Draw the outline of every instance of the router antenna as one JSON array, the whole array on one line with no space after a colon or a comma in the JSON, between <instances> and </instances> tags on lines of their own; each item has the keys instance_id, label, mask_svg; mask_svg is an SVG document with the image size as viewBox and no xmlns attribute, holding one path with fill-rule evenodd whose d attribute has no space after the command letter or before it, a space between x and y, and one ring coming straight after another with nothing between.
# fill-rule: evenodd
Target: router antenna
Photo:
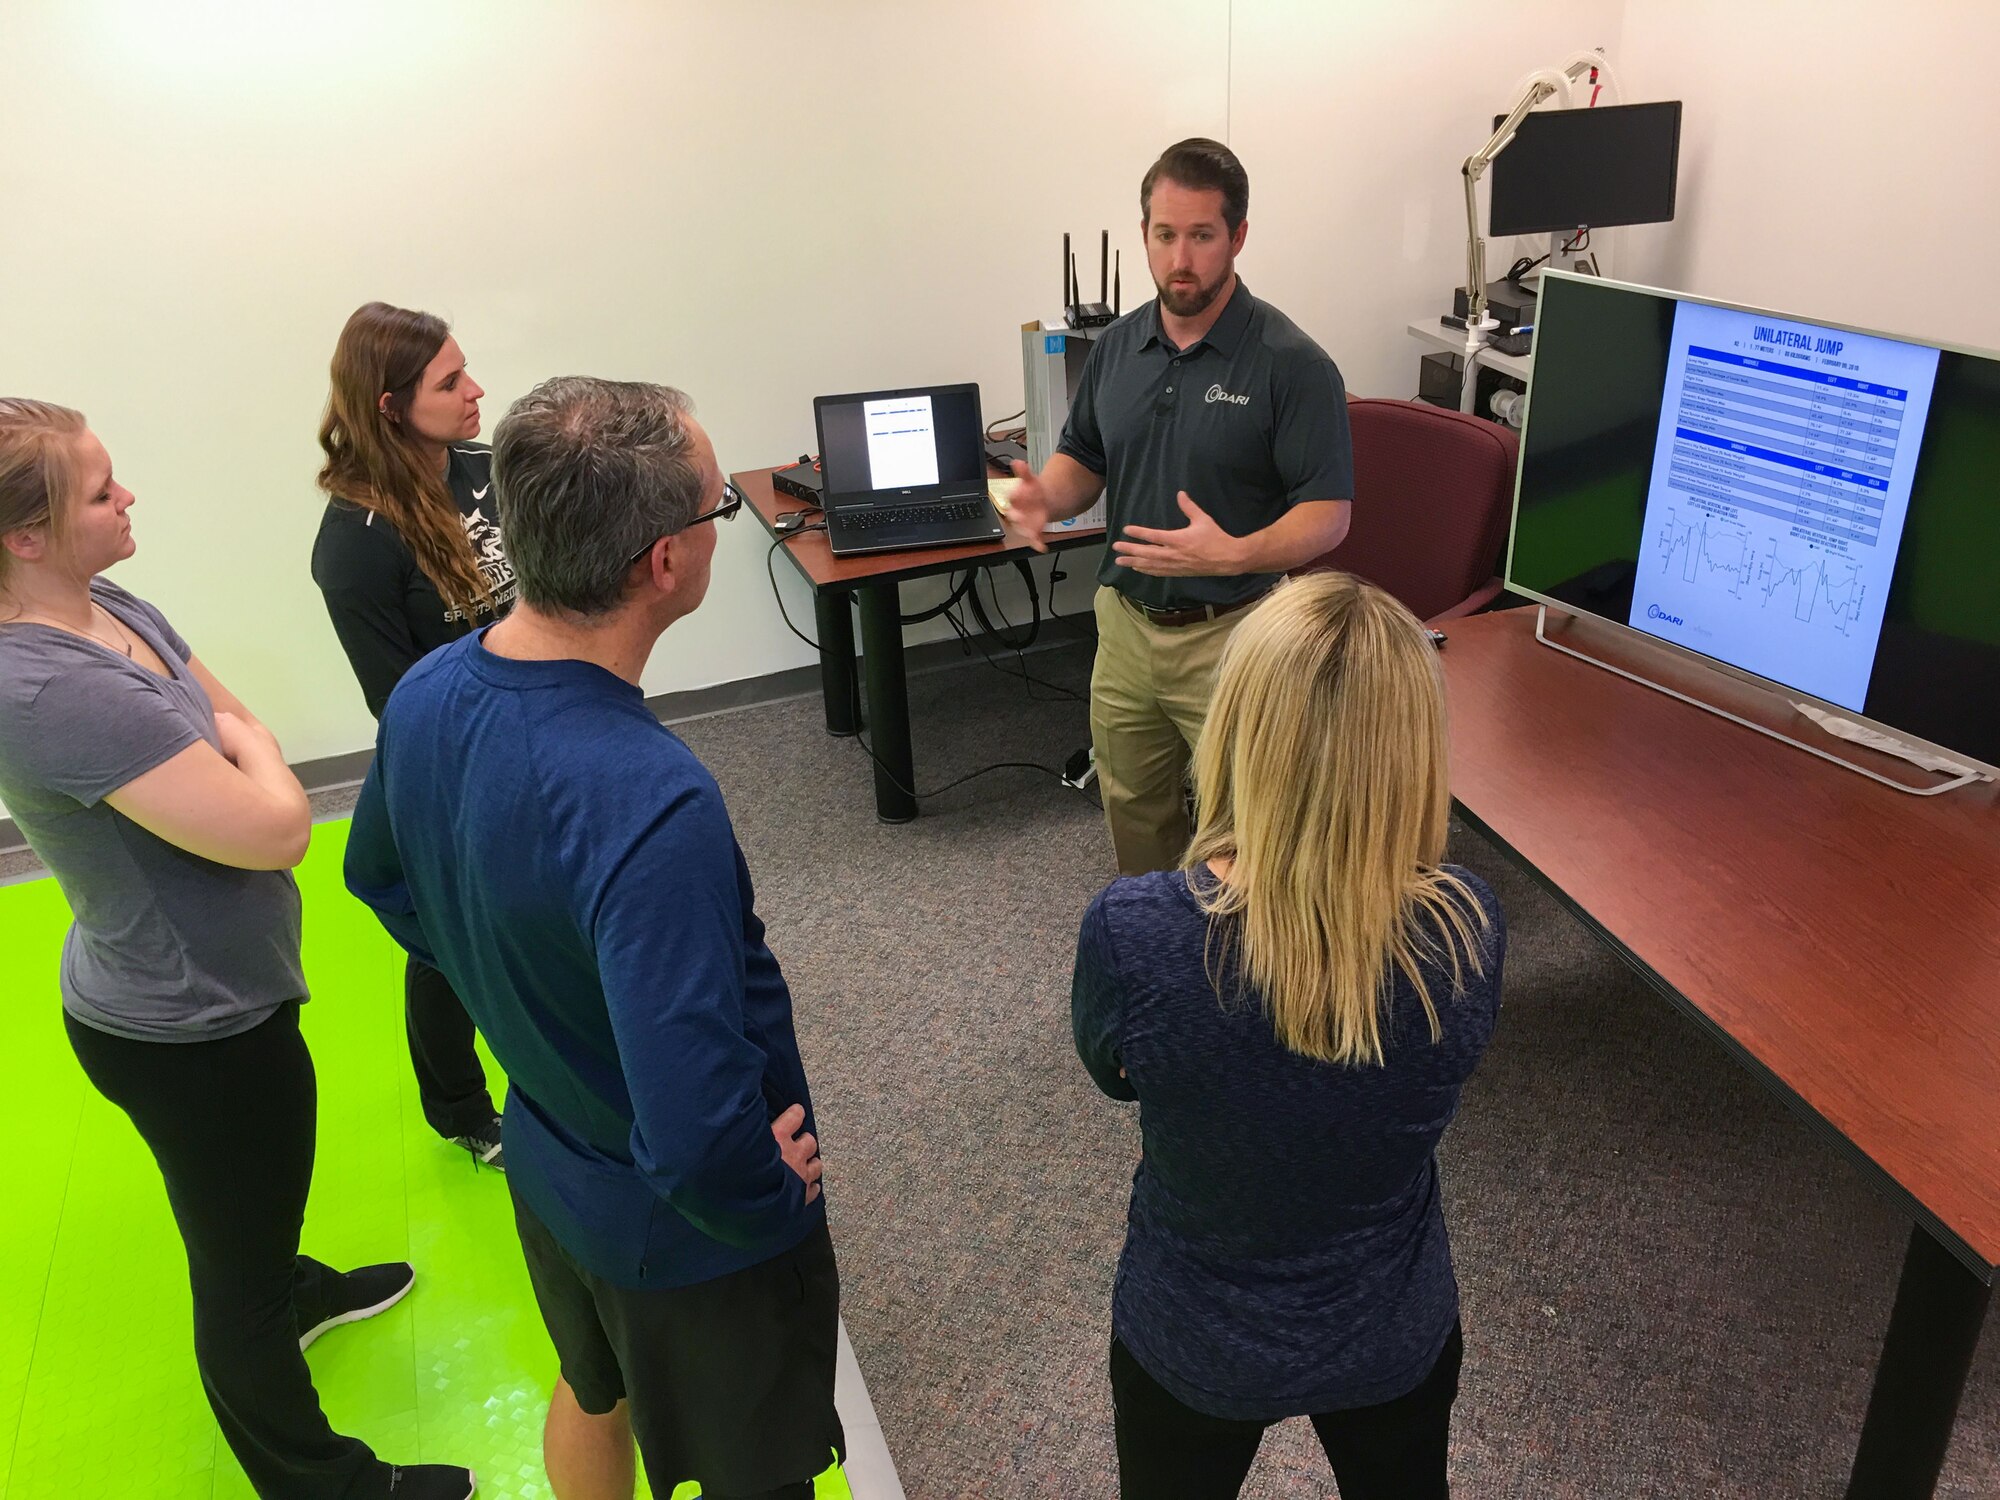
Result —
<instances>
[{"instance_id":1,"label":"router antenna","mask_svg":"<svg viewBox=\"0 0 2000 1500\"><path fill-rule=\"evenodd\" d=\"M1075 289L1077 300L1070 305L1074 308L1080 308L1080 278L1077 274L1073 257L1072 255L1070 272L1072 284Z\"/></svg>"},{"instance_id":2,"label":"router antenna","mask_svg":"<svg viewBox=\"0 0 2000 1500\"><path fill-rule=\"evenodd\" d=\"M1108 229L1103 229L1101 234L1100 291L1100 305L1108 300L1108 283L1110 254Z\"/></svg>"},{"instance_id":3,"label":"router antenna","mask_svg":"<svg viewBox=\"0 0 2000 1500\"><path fill-rule=\"evenodd\" d=\"M1074 305L1072 286L1073 257L1071 252L1070 235L1065 231L1063 238L1063 293L1065 310Z\"/></svg>"},{"instance_id":4,"label":"router antenna","mask_svg":"<svg viewBox=\"0 0 2000 1500\"><path fill-rule=\"evenodd\" d=\"M1121 304L1120 273L1122 269L1122 248L1114 261L1112 307L1115 314L1121 310Z\"/></svg>"}]
</instances>

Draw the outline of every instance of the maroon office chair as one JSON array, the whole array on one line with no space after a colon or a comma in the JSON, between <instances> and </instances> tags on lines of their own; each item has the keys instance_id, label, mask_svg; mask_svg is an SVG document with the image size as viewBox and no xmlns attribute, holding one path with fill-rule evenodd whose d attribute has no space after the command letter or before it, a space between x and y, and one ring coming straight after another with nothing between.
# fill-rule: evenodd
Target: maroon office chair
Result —
<instances>
[{"instance_id":1,"label":"maroon office chair","mask_svg":"<svg viewBox=\"0 0 2000 1500\"><path fill-rule=\"evenodd\" d=\"M1338 568L1374 582L1431 624L1477 612L1498 595L1503 585L1496 573L1510 518L1519 442L1515 431L1490 421L1412 400L1364 398L1348 402L1356 476L1351 528L1341 545L1293 572Z\"/></svg>"}]
</instances>

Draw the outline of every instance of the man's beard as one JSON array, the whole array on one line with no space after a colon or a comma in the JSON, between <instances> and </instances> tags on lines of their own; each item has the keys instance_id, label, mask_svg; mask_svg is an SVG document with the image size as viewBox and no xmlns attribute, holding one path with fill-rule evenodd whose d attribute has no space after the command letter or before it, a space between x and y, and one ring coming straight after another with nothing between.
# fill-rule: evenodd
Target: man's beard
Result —
<instances>
[{"instance_id":1,"label":"man's beard","mask_svg":"<svg viewBox=\"0 0 2000 1500\"><path fill-rule=\"evenodd\" d=\"M1209 308L1228 282L1230 273L1226 270L1214 283L1207 285L1196 284L1193 288L1177 288L1156 282L1161 304L1171 314L1179 318L1192 318L1198 316Z\"/></svg>"}]
</instances>

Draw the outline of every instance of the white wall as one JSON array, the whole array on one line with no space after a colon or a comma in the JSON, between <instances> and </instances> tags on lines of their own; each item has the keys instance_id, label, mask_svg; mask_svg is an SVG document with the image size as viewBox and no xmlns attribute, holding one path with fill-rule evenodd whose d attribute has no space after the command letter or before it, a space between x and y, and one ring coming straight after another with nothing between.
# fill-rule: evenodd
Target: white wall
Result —
<instances>
[{"instance_id":1,"label":"white wall","mask_svg":"<svg viewBox=\"0 0 2000 1500\"><path fill-rule=\"evenodd\" d=\"M315 434L333 339L350 309L377 296L450 316L488 395L488 427L535 380L561 371L662 379L690 389L727 468L779 462L813 445L810 398L825 391L969 377L981 382L995 417L1019 404L1019 322L1059 304L1059 233L1117 223L1128 260L1140 248L1126 208L1142 166L1165 140L1223 123L1227 8L1216 0L975 8L920 3L547 4L474 0L274 7L261 0L9 0L0 29L0 388L62 400L85 409L140 501L139 552L119 577L162 604L211 665L273 725L295 761L365 746L374 734L306 571L318 512ZM757 525L741 520L725 537L709 607L672 632L645 684L657 692L738 678L810 660L772 608ZM1078 50L1122 59L1116 94L1094 96L1057 59ZM808 596L786 579L793 616L811 620Z\"/></svg>"},{"instance_id":2,"label":"white wall","mask_svg":"<svg viewBox=\"0 0 2000 1500\"><path fill-rule=\"evenodd\" d=\"M1678 217L1626 257L1620 274L1652 284L1932 340L2000 349L2000 295L1991 290L2000 238L2000 94L1993 63L2000 54L2000 7L1989 0L1934 0L1899 6L1850 0L1627 0L1623 47L1657 96L1685 99Z\"/></svg>"},{"instance_id":3,"label":"white wall","mask_svg":"<svg viewBox=\"0 0 2000 1500\"><path fill-rule=\"evenodd\" d=\"M1231 143L1252 171L1252 233L1241 265L1247 283L1290 313L1335 356L1354 395L1413 395L1421 347L1406 333L1406 323L1450 310L1451 289L1464 281L1465 217L1460 163L1488 139L1494 115L1511 108L1527 75L1580 49L1603 45L1620 61L1621 0L1520 0L1505 6L1423 0L1400 4L1287 4L1277 0L1237 0L1233 25ZM1496 279L1518 254L1542 254L1547 238L1489 242L1489 275ZM1621 65L1621 72L1644 86L1646 69Z\"/></svg>"},{"instance_id":4,"label":"white wall","mask_svg":"<svg viewBox=\"0 0 2000 1500\"><path fill-rule=\"evenodd\" d=\"M1409 394L1418 350L1402 325L1435 312L1463 273L1458 165L1529 70L1585 45L1608 45L1630 97L1687 99L1680 222L1607 235L1606 269L1692 290L1915 333L2000 345L2000 302L1977 289L1996 224L1996 95L1979 70L2000 43L2000 8L1969 0L1892 10L1826 0L1528 0L1503 8L1466 0L1304 4L1288 0L1036 0L1004 7L865 0L850 3L476 0L277 6L258 0L6 0L0 26L0 387L83 406L139 496L140 553L120 576L158 601L302 760L367 745L371 727L306 573L316 517L314 433L333 336L356 303L377 296L449 315L489 396L488 425L536 378L569 371L670 380L693 392L727 467L758 467L810 447L814 393L970 376L997 417L1019 403L1018 323L1055 309L1058 237L1108 226L1125 254L1128 307L1145 291L1136 180L1161 145L1192 132L1230 139L1253 173L1246 279L1327 345L1357 394ZM652 692L709 684L807 662L772 608L759 530L746 520L725 535L710 605L668 636L646 682ZM807 595L780 570L794 618L810 618ZM1527 245L1491 246L1496 271Z\"/></svg>"}]
</instances>

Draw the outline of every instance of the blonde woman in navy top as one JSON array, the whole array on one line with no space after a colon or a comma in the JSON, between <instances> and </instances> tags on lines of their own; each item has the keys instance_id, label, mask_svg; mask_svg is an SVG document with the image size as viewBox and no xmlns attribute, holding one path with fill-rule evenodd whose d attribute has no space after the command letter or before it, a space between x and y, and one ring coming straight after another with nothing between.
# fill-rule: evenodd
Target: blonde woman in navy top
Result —
<instances>
[{"instance_id":1,"label":"blonde woman in navy top","mask_svg":"<svg viewBox=\"0 0 2000 1500\"><path fill-rule=\"evenodd\" d=\"M1504 922L1491 890L1472 873L1443 864L1449 809L1443 690L1434 651L1411 613L1372 585L1330 572L1284 584L1242 623L1227 646L1196 762L1197 828L1181 869L1118 880L1093 902L1082 924L1072 993L1078 1053L1104 1093L1139 1103L1143 1144L1114 1291L1110 1364L1123 1495L1198 1500L1236 1495L1270 1422L1310 1416L1346 1500L1427 1500L1448 1495L1445 1455L1464 1342L1434 1153L1498 1017Z\"/></svg>"}]
</instances>

